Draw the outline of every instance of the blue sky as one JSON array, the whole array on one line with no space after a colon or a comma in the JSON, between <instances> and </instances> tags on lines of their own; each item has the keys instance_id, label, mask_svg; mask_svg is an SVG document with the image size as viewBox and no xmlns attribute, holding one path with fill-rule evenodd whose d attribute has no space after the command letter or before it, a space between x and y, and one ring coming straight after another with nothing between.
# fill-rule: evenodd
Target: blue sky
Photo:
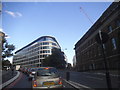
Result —
<instances>
[{"instance_id":1,"label":"blue sky","mask_svg":"<svg viewBox=\"0 0 120 90\"><path fill-rule=\"evenodd\" d=\"M112 3L110 2L15 2L5 2L3 3L2 24L2 28L5 33L9 35L10 38L7 39L9 43L13 44L16 46L16 50L15 51L25 46L36 39L42 36L49 35L55 37L59 43L62 49L66 53L68 60L68 62L72 63L73 56L75 55L74 46L77 41L83 36L102 14L109 6ZM81 7L91 20L93 23L90 22L90 21L80 8ZM64 49L68 48L67 49L67 50Z\"/></svg>"}]
</instances>

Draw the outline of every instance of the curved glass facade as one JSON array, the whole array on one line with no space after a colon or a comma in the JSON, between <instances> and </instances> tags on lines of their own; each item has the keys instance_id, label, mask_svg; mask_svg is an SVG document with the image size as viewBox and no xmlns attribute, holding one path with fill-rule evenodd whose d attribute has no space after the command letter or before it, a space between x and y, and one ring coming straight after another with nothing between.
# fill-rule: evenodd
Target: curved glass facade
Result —
<instances>
[{"instance_id":1,"label":"curved glass facade","mask_svg":"<svg viewBox=\"0 0 120 90\"><path fill-rule=\"evenodd\" d=\"M56 48L61 49L61 48L55 38L50 36L45 36L41 37L29 44L21 49L17 51L16 52L13 59L13 64L16 65L22 65L24 67L35 67L42 66L42 60L46 58L44 57L46 57L52 54L52 51L50 51L54 48Z\"/></svg>"}]
</instances>

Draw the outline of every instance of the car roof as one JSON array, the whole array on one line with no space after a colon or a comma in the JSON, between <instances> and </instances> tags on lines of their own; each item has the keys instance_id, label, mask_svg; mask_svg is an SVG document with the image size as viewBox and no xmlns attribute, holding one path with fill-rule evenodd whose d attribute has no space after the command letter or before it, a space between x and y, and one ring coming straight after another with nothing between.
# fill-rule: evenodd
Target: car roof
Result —
<instances>
[{"instance_id":1,"label":"car roof","mask_svg":"<svg viewBox=\"0 0 120 90\"><path fill-rule=\"evenodd\" d=\"M37 67L40 68L55 68L53 67Z\"/></svg>"}]
</instances>

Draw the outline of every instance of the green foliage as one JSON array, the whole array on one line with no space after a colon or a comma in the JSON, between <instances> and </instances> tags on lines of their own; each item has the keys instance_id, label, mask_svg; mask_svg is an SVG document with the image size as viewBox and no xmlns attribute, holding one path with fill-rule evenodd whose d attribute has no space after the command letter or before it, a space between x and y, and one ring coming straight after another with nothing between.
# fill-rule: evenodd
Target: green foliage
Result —
<instances>
[{"instance_id":1,"label":"green foliage","mask_svg":"<svg viewBox=\"0 0 120 90\"><path fill-rule=\"evenodd\" d=\"M10 67L11 65L10 61L8 60L3 60L2 63L3 68L5 66Z\"/></svg>"},{"instance_id":2,"label":"green foliage","mask_svg":"<svg viewBox=\"0 0 120 90\"><path fill-rule=\"evenodd\" d=\"M2 55L2 65L3 69L5 67L10 67L11 65L10 61L9 60L5 60L5 58L13 56L13 55L12 51L15 50L15 46L12 44L8 44L7 40L4 38L3 42Z\"/></svg>"},{"instance_id":3,"label":"green foliage","mask_svg":"<svg viewBox=\"0 0 120 90\"><path fill-rule=\"evenodd\" d=\"M9 57L13 56L13 55L12 51L15 50L15 46L12 44L8 44L7 40L5 39L3 40L3 44L2 57L3 59L7 57Z\"/></svg>"},{"instance_id":4,"label":"green foliage","mask_svg":"<svg viewBox=\"0 0 120 90\"><path fill-rule=\"evenodd\" d=\"M43 60L43 66L47 66L59 68L60 69L65 68L66 62L64 60L64 53L60 51L62 50L54 48L53 50L52 48L52 55L51 55L47 57Z\"/></svg>"}]
</instances>

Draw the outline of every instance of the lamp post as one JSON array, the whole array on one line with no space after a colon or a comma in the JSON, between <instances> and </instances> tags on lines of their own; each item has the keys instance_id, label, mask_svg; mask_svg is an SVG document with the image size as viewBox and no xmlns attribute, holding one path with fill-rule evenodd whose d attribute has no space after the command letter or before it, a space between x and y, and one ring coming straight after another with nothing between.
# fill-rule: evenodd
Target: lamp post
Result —
<instances>
[{"instance_id":1,"label":"lamp post","mask_svg":"<svg viewBox=\"0 0 120 90\"><path fill-rule=\"evenodd\" d=\"M112 88L110 76L108 66L108 62L107 62L105 53L104 44L105 43L107 42L109 38L108 34L100 31L99 32L96 36L96 40L98 44L99 43L101 45L101 49L103 54L103 58L104 64L106 75L106 79L108 90L112 90Z\"/></svg>"}]
</instances>

